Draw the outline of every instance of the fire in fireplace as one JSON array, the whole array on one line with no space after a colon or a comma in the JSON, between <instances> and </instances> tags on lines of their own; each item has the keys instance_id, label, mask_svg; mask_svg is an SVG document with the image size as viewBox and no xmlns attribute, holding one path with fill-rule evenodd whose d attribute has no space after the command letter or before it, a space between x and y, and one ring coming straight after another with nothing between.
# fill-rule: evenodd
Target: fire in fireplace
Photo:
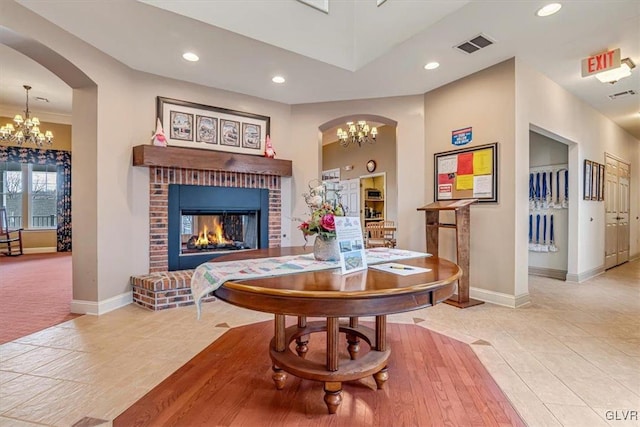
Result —
<instances>
[{"instance_id":1,"label":"fire in fireplace","mask_svg":"<svg viewBox=\"0 0 640 427\"><path fill-rule=\"evenodd\" d=\"M193 268L218 256L233 251L264 248L268 247L269 193L267 189L222 187L170 184L168 202L168 266L170 271Z\"/></svg>"},{"instance_id":2,"label":"fire in fireplace","mask_svg":"<svg viewBox=\"0 0 640 427\"><path fill-rule=\"evenodd\" d=\"M256 212L246 212L218 213L206 215L200 215L187 211L183 211L181 221L182 226L181 235L181 254L196 253L200 254L206 251L216 252L252 249L257 249L257 229Z\"/></svg>"}]
</instances>

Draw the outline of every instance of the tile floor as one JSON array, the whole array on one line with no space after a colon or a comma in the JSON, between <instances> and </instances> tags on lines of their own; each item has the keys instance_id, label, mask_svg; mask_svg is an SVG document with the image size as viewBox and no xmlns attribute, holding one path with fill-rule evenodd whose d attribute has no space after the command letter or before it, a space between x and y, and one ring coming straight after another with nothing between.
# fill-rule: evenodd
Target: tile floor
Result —
<instances>
[{"instance_id":1,"label":"tile floor","mask_svg":"<svg viewBox=\"0 0 640 427\"><path fill-rule=\"evenodd\" d=\"M389 321L414 323L469 343L527 423L532 426L640 426L640 260L635 260L581 284L571 284L546 278L530 277L531 304L517 310L487 304L464 310L441 304L435 307L390 317ZM99 317L84 316L0 346L0 426L31 426L35 425L76 426L106 425L126 408L231 327L271 319L270 315L243 310L218 301L204 305L203 320L196 321L194 306L154 313L131 305Z\"/></svg>"}]
</instances>

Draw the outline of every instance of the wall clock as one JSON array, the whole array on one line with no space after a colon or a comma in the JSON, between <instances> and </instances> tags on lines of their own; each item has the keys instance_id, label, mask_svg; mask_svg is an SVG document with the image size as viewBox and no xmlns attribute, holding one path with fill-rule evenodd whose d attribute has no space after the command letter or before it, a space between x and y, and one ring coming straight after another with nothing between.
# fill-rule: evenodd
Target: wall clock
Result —
<instances>
[{"instance_id":1,"label":"wall clock","mask_svg":"<svg viewBox=\"0 0 640 427\"><path fill-rule=\"evenodd\" d=\"M373 160L369 160L366 164L366 168L369 173L370 171L370 173L375 171L377 165L375 161Z\"/></svg>"}]
</instances>

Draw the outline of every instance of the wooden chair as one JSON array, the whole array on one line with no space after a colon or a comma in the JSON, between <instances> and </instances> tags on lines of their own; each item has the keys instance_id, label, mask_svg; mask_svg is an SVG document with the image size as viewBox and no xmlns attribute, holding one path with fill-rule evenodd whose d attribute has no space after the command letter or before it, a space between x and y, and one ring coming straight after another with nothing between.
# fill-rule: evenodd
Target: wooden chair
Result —
<instances>
[{"instance_id":1,"label":"wooden chair","mask_svg":"<svg viewBox=\"0 0 640 427\"><path fill-rule=\"evenodd\" d=\"M394 221L385 220L383 223L383 235L388 247L395 248L396 244L396 240L395 235L396 229Z\"/></svg>"},{"instance_id":2,"label":"wooden chair","mask_svg":"<svg viewBox=\"0 0 640 427\"><path fill-rule=\"evenodd\" d=\"M378 222L370 222L366 224L365 229L366 244L366 248L383 247L388 247L387 242L385 239L384 233L383 222L382 221Z\"/></svg>"},{"instance_id":3,"label":"wooden chair","mask_svg":"<svg viewBox=\"0 0 640 427\"><path fill-rule=\"evenodd\" d=\"M2 207L0 210L0 253L3 253L9 256L18 256L23 254L22 233L23 228L15 229L9 229L8 224L8 216L7 218L6 208Z\"/></svg>"}]
</instances>

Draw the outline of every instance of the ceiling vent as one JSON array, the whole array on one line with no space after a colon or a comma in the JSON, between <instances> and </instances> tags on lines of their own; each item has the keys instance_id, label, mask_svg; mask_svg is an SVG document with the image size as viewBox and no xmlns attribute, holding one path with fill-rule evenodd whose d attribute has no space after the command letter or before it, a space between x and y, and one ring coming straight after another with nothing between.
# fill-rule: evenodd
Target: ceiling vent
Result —
<instances>
[{"instance_id":1,"label":"ceiling vent","mask_svg":"<svg viewBox=\"0 0 640 427\"><path fill-rule=\"evenodd\" d=\"M637 93L633 90L628 90L626 91L625 91L613 94L608 96L610 99L615 100L624 97L632 95L634 95Z\"/></svg>"},{"instance_id":2,"label":"ceiling vent","mask_svg":"<svg viewBox=\"0 0 640 427\"><path fill-rule=\"evenodd\" d=\"M495 43L486 36L482 34L480 34L468 40L460 43L455 46L455 48L465 53L470 54Z\"/></svg>"}]
</instances>

